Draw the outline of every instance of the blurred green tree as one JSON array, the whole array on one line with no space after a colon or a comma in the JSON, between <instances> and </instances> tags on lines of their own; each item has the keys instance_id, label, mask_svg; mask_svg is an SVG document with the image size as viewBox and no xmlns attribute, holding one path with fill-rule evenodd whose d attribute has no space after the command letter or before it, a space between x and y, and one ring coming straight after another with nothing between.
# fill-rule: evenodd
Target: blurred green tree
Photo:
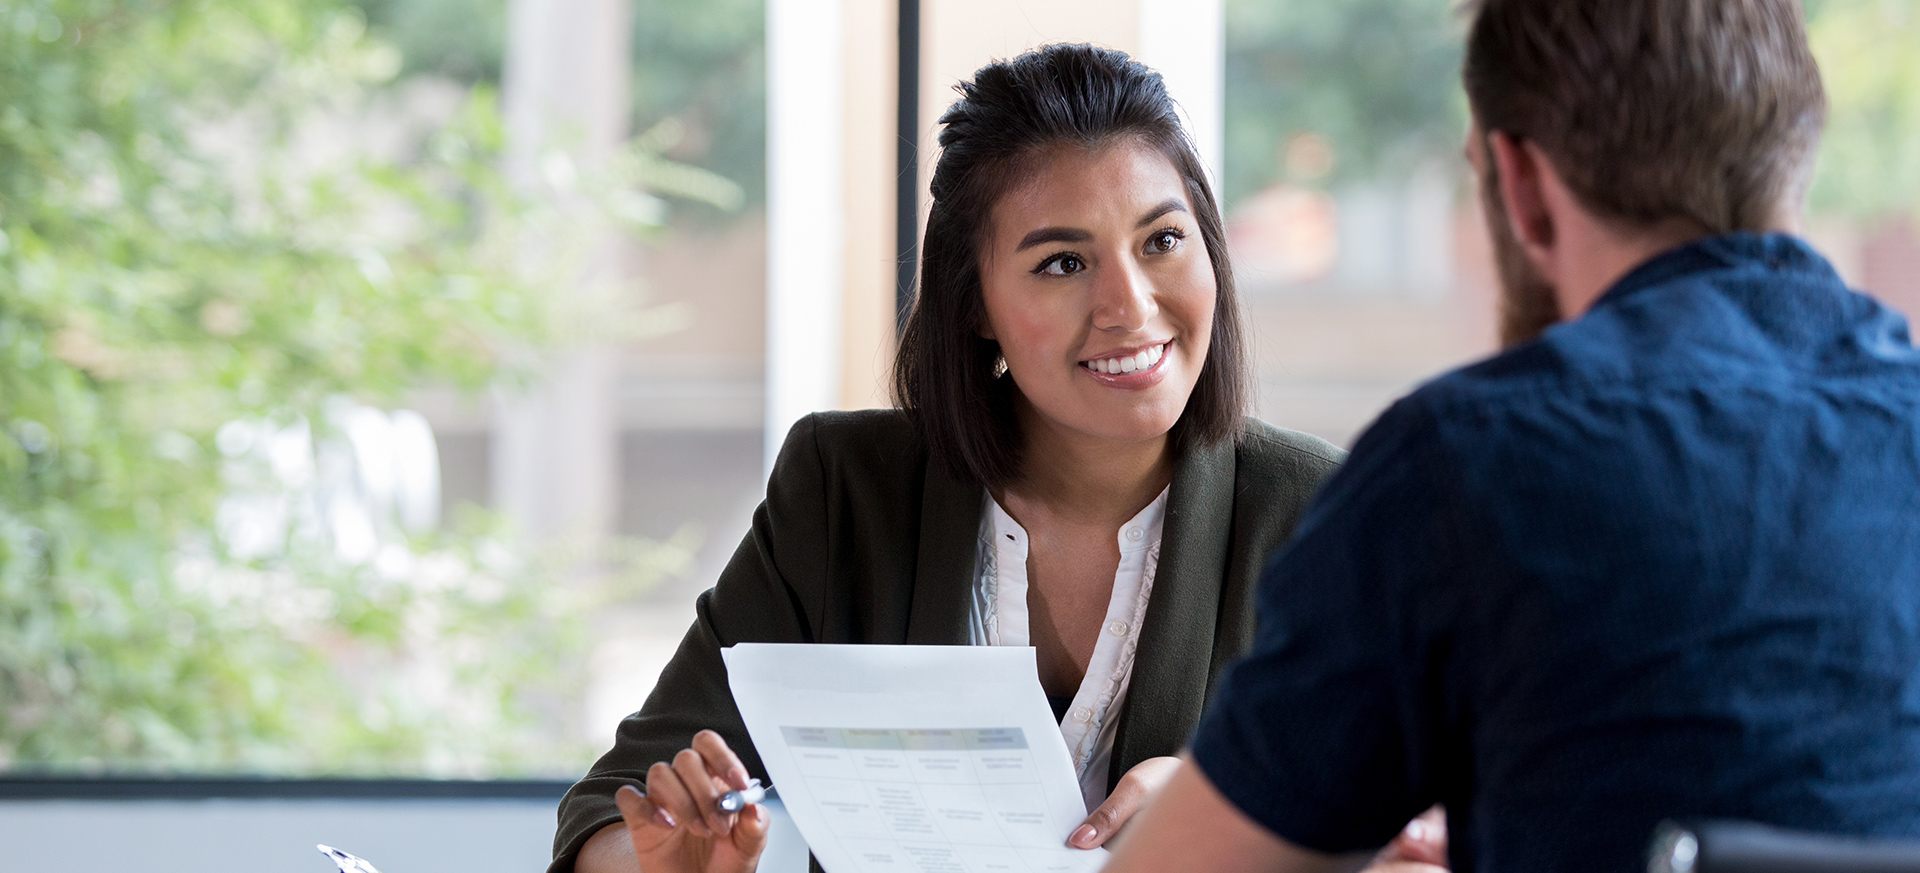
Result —
<instances>
[{"instance_id":1,"label":"blurred green tree","mask_svg":"<svg viewBox=\"0 0 1920 873\"><path fill-rule=\"evenodd\" d=\"M1227 0L1227 154L1223 192L1228 202L1288 177L1284 152L1294 136L1314 133L1330 144L1333 167L1324 177L1291 181L1321 184L1403 173L1419 161L1456 155L1468 121L1458 75L1463 24L1451 0L1355 0L1335 4L1294 0ZM1920 0L1806 0L1810 41L1821 64L1831 106L1811 199L1813 209L1868 219L1920 209Z\"/></svg>"},{"instance_id":2,"label":"blurred green tree","mask_svg":"<svg viewBox=\"0 0 1920 873\"><path fill-rule=\"evenodd\" d=\"M1829 117L1810 200L1814 209L1872 220L1899 214L1920 214L1920 0L1809 0L1808 5L1810 40L1821 68L1829 100Z\"/></svg>"},{"instance_id":3,"label":"blurred green tree","mask_svg":"<svg viewBox=\"0 0 1920 873\"><path fill-rule=\"evenodd\" d=\"M310 497L244 434L299 430L316 442L305 463L327 463L345 404L392 404L422 384L484 388L557 334L608 320L562 309L537 290L572 277L563 258L529 265L515 241L528 225L554 236L563 217L516 198L495 170L503 143L490 88L476 88L446 123L381 151L361 144L378 88L402 67L397 51L367 36L363 13L345 0L5 0L0 3L0 629L0 768L462 774L572 772L591 754L571 729L582 611L684 557L684 548L625 544L590 559L626 569L599 587L553 584L579 556L518 555L483 517L454 532L399 532L377 560L346 556L296 516L268 550L239 550L216 522L237 486L273 492L288 507ZM714 188L712 179L652 156L641 142L622 165L621 192L667 170Z\"/></svg>"},{"instance_id":4,"label":"blurred green tree","mask_svg":"<svg viewBox=\"0 0 1920 873\"><path fill-rule=\"evenodd\" d=\"M1457 154L1466 116L1458 82L1461 31L1452 0L1349 0L1333 3L1274 0L1227 0L1225 166L1222 195L1228 204L1279 181L1289 181L1287 147L1297 136L1313 135L1328 148L1295 183L1328 184L1345 180L1366 181L1407 171L1424 160Z\"/></svg>"},{"instance_id":5,"label":"blurred green tree","mask_svg":"<svg viewBox=\"0 0 1920 873\"><path fill-rule=\"evenodd\" d=\"M469 84L499 84L505 53L507 0L357 0L358 5L364 10L372 32L397 48L404 58L403 74L428 74L444 76Z\"/></svg>"},{"instance_id":6,"label":"blurred green tree","mask_svg":"<svg viewBox=\"0 0 1920 873\"><path fill-rule=\"evenodd\" d=\"M701 166L740 184L747 204L759 204L765 200L766 134L765 0L705 0L693 4L679 0L633 0L635 42L633 92L636 130L651 129L671 119L685 132L665 152L672 159ZM710 219L718 215L706 210L693 215Z\"/></svg>"}]
</instances>

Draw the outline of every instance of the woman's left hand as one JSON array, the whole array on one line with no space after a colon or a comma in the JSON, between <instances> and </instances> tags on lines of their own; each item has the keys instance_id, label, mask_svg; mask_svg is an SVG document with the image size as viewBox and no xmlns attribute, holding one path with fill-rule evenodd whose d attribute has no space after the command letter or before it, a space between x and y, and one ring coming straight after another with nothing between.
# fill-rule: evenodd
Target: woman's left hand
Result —
<instances>
[{"instance_id":1,"label":"woman's left hand","mask_svg":"<svg viewBox=\"0 0 1920 873\"><path fill-rule=\"evenodd\" d=\"M1075 829L1068 839L1068 846L1081 849L1090 849L1104 845L1168 782L1179 765L1179 759L1174 757L1157 757L1142 761L1123 775L1106 801L1086 818L1081 826Z\"/></svg>"}]
</instances>

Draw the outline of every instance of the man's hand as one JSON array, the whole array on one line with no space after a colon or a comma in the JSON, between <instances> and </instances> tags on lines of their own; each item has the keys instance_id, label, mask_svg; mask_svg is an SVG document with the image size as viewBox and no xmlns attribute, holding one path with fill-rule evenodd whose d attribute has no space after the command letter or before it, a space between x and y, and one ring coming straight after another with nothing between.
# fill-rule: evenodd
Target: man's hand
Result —
<instances>
[{"instance_id":1,"label":"man's hand","mask_svg":"<svg viewBox=\"0 0 1920 873\"><path fill-rule=\"evenodd\" d=\"M1242 813L1217 790L1199 768L1184 758L1165 788L1116 845L1105 873L1161 873L1168 870L1206 870L1212 873L1344 873L1361 869L1369 861L1366 854L1334 856L1311 851L1288 843Z\"/></svg>"},{"instance_id":2,"label":"man's hand","mask_svg":"<svg viewBox=\"0 0 1920 873\"><path fill-rule=\"evenodd\" d=\"M646 794L626 785L615 794L642 873L752 873L766 844L771 815L758 803L734 814L722 813L716 804L721 793L747 788L747 771L717 733L704 730L695 736L691 747L677 754L672 764L657 763L649 770Z\"/></svg>"},{"instance_id":3,"label":"man's hand","mask_svg":"<svg viewBox=\"0 0 1920 873\"><path fill-rule=\"evenodd\" d=\"M1091 813L1069 837L1068 844L1077 849L1090 849L1106 844L1165 785L1180 765L1177 757L1157 757L1142 761L1127 772L1117 783L1113 791L1102 805Z\"/></svg>"}]
</instances>

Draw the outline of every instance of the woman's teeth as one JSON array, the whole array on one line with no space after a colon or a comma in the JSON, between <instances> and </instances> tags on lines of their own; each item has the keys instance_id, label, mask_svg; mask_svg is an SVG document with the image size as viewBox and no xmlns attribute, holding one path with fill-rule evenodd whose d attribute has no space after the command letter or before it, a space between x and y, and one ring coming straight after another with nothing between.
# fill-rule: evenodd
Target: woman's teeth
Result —
<instances>
[{"instance_id":1,"label":"woman's teeth","mask_svg":"<svg viewBox=\"0 0 1920 873\"><path fill-rule=\"evenodd\" d=\"M1136 355L1107 358L1084 362L1082 365L1097 373L1115 374L1130 373L1149 368L1160 361L1164 354L1165 343L1148 349Z\"/></svg>"}]
</instances>

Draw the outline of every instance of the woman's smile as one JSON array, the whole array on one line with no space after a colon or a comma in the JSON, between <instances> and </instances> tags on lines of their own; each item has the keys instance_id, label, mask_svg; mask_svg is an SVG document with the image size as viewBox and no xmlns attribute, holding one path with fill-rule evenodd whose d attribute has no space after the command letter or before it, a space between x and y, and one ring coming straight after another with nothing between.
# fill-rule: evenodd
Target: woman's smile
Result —
<instances>
[{"instance_id":1,"label":"woman's smile","mask_svg":"<svg viewBox=\"0 0 1920 873\"><path fill-rule=\"evenodd\" d=\"M1125 389L1146 388L1158 383L1166 371L1161 365L1166 359L1166 353L1173 340L1163 342L1150 344L1142 348L1124 350L1081 361L1079 365L1091 377L1103 384Z\"/></svg>"}]
</instances>

